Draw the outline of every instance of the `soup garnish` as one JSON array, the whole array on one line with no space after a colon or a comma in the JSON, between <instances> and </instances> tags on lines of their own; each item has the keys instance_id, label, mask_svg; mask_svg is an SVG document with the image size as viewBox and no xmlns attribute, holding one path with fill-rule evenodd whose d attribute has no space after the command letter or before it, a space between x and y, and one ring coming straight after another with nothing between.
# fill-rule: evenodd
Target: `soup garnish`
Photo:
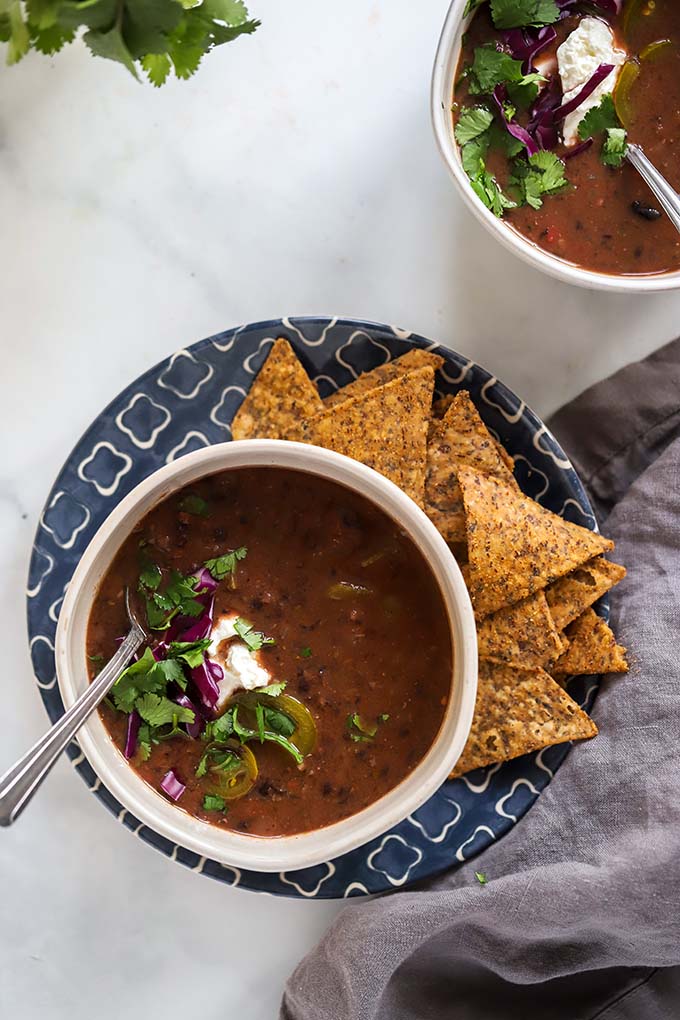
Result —
<instances>
[{"instance_id":1,"label":"soup garnish","mask_svg":"<svg viewBox=\"0 0 680 1020\"><path fill-rule=\"evenodd\" d=\"M660 273L680 269L680 238L635 170L624 163L628 141L638 142L674 186L680 187L680 172L675 142L680 132L680 9L669 1L599 0L583 3L574 0L473 0L467 10L476 12L465 35L454 89L453 116L462 165L478 198L499 217L544 250L589 269L624 274Z\"/></svg>"}]
</instances>

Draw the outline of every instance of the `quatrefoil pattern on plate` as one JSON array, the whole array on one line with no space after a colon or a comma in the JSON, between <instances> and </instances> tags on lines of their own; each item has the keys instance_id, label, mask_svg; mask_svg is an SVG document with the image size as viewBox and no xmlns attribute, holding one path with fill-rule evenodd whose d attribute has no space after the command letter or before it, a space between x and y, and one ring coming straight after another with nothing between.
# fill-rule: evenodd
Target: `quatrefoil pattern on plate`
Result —
<instances>
[{"instance_id":1,"label":"quatrefoil pattern on plate","mask_svg":"<svg viewBox=\"0 0 680 1020\"><path fill-rule=\"evenodd\" d=\"M437 383L440 395L468 387L486 423L517 459L517 474L524 491L573 522L594 527L592 508L567 458L546 427L519 398L472 361L403 329L365 322L323 317L275 320L231 329L180 351L133 382L90 427L70 455L48 497L36 535L27 588L30 649L36 680L50 718L54 721L64 713L55 677L54 638L62 596L78 561L95 532L122 497L151 472L198 448L231 439L230 423L276 336L289 339L324 396L353 380L358 374L401 355L414 345L439 352L447 359ZM535 801L569 751L566 744L448 782L416 812L378 839L336 860L295 873L265 874L230 868L167 841L125 810L102 784L74 741L68 755L92 792L133 833L175 862L229 885L305 899L352 897L398 889L469 860L507 832ZM597 683L590 677L574 688L574 696L588 707L596 696Z\"/></svg>"}]
</instances>

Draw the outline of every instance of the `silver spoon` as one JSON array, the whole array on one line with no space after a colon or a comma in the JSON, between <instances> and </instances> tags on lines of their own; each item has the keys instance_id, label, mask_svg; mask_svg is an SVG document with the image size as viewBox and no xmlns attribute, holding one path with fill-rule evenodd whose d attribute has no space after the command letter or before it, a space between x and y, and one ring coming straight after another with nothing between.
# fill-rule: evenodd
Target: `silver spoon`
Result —
<instances>
[{"instance_id":1,"label":"silver spoon","mask_svg":"<svg viewBox=\"0 0 680 1020\"><path fill-rule=\"evenodd\" d=\"M131 626L129 632L114 655L84 692L42 738L0 778L0 826L9 826L17 819L74 735L85 721L100 704L142 643L146 640L146 633L134 611L126 590L126 607Z\"/></svg>"},{"instance_id":2,"label":"silver spoon","mask_svg":"<svg viewBox=\"0 0 680 1020\"><path fill-rule=\"evenodd\" d=\"M676 229L680 232L680 195L673 189L665 178L651 162L638 145L630 143L627 148L626 157L631 164L640 174L661 205Z\"/></svg>"}]
</instances>

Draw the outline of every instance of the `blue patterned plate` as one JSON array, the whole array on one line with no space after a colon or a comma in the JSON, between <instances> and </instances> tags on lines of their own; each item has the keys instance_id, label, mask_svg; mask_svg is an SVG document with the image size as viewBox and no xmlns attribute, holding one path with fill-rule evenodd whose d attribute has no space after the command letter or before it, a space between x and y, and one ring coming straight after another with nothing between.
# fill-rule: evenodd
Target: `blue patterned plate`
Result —
<instances>
[{"instance_id":1,"label":"blue patterned plate","mask_svg":"<svg viewBox=\"0 0 680 1020\"><path fill-rule=\"evenodd\" d=\"M546 507L581 525L596 528L595 518L580 481L553 436L527 406L494 377L468 359L408 332L378 324L333 318L303 318L263 322L224 332L180 351L136 380L104 410L73 449L47 500L36 535L28 584L28 623L32 660L42 699L52 722L64 713L55 675L54 636L63 593L89 540L120 499L154 470L195 449L231 438L230 423L276 337L289 338L323 396L352 381L361 372L399 356L413 346L435 350L447 360L437 379L440 394L468 388L487 425L515 458L517 476L522 489ZM229 884L275 894L309 898L337 898L393 890L469 860L507 832L529 808L569 752L569 745L562 745L447 782L426 804L383 836L343 857L294 873L265 874L228 868L169 842L127 812L103 786L75 742L68 749L74 766L96 796L134 833L175 861ZM592 678L576 681L571 693L587 708L595 698L597 684Z\"/></svg>"}]
</instances>

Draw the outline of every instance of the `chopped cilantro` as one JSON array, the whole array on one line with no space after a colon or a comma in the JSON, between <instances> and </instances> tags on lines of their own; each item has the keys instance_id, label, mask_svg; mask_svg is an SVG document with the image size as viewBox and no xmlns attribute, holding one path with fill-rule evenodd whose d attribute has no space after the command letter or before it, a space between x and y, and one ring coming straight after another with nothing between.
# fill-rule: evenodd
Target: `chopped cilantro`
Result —
<instances>
[{"instance_id":1,"label":"chopped cilantro","mask_svg":"<svg viewBox=\"0 0 680 1020\"><path fill-rule=\"evenodd\" d=\"M620 167L626 154L627 148L627 135L625 130L621 125L615 107L612 94L606 94L597 106L588 111L579 124L578 129L579 138L584 141L604 132L604 140L601 152L601 160L604 165L616 168Z\"/></svg>"},{"instance_id":2,"label":"chopped cilantro","mask_svg":"<svg viewBox=\"0 0 680 1020\"><path fill-rule=\"evenodd\" d=\"M542 27L559 21L560 11L555 0L491 0L491 8L494 24L497 29L504 29L528 27Z\"/></svg>"},{"instance_id":3,"label":"chopped cilantro","mask_svg":"<svg viewBox=\"0 0 680 1020\"><path fill-rule=\"evenodd\" d=\"M257 651L266 645L273 645L276 643L274 639L266 636L261 632L254 630L252 624L240 617L237 617L234 622L234 628L237 634L243 641L251 651Z\"/></svg>"},{"instance_id":4,"label":"chopped cilantro","mask_svg":"<svg viewBox=\"0 0 680 1020\"><path fill-rule=\"evenodd\" d=\"M527 204L536 209L542 208L543 196L555 194L569 184L565 176L565 164L552 152L542 150L526 159L516 159L512 166L511 187L517 190L521 204Z\"/></svg>"},{"instance_id":5,"label":"chopped cilantro","mask_svg":"<svg viewBox=\"0 0 680 1020\"><path fill-rule=\"evenodd\" d=\"M194 722L195 716L193 710L177 704L166 697L149 692L136 700L135 707L144 721L154 728L171 723L176 730L178 723L189 722Z\"/></svg>"},{"instance_id":6,"label":"chopped cilantro","mask_svg":"<svg viewBox=\"0 0 680 1020\"><path fill-rule=\"evenodd\" d=\"M162 576L160 568L155 563L147 563L142 568L139 579L139 583L141 587L154 591L158 589Z\"/></svg>"},{"instance_id":7,"label":"chopped cilantro","mask_svg":"<svg viewBox=\"0 0 680 1020\"><path fill-rule=\"evenodd\" d=\"M168 649L168 654L170 658L184 662L190 668L196 668L202 664L206 650L210 647L211 641L209 637L195 642L171 642Z\"/></svg>"},{"instance_id":8,"label":"chopped cilantro","mask_svg":"<svg viewBox=\"0 0 680 1020\"><path fill-rule=\"evenodd\" d=\"M263 706L263 722L266 729L286 737L292 736L296 729L296 723L284 712L278 709L267 706Z\"/></svg>"},{"instance_id":9,"label":"chopped cilantro","mask_svg":"<svg viewBox=\"0 0 680 1020\"><path fill-rule=\"evenodd\" d=\"M474 874L476 878L480 885L487 885L488 881L486 874L482 872L476 871L475 870Z\"/></svg>"},{"instance_id":10,"label":"chopped cilantro","mask_svg":"<svg viewBox=\"0 0 680 1020\"><path fill-rule=\"evenodd\" d=\"M349 732L350 739L355 742L372 742L378 731L378 725L388 721L390 717L388 713L383 713L378 716L376 724L370 724L364 721L358 713L352 713L347 716L346 727Z\"/></svg>"},{"instance_id":11,"label":"chopped cilantro","mask_svg":"<svg viewBox=\"0 0 680 1020\"><path fill-rule=\"evenodd\" d=\"M148 692L157 692L165 689L166 683L165 676L157 667L156 661L150 648L146 648L142 656L123 671L111 689L111 697L117 709L124 712L129 713L133 710L137 698Z\"/></svg>"},{"instance_id":12,"label":"chopped cilantro","mask_svg":"<svg viewBox=\"0 0 680 1020\"><path fill-rule=\"evenodd\" d=\"M599 104L588 111L578 125L578 135L581 140L585 140L611 128L620 127L620 122L614 104L613 97L610 93L603 96Z\"/></svg>"},{"instance_id":13,"label":"chopped cilantro","mask_svg":"<svg viewBox=\"0 0 680 1020\"><path fill-rule=\"evenodd\" d=\"M179 507L180 510L195 516L208 517L209 513L208 503L199 495L195 493L189 493L180 500Z\"/></svg>"},{"instance_id":14,"label":"chopped cilantro","mask_svg":"<svg viewBox=\"0 0 680 1020\"><path fill-rule=\"evenodd\" d=\"M484 133L489 127L493 120L493 115L491 111L484 107L476 107L472 108L464 108L461 110L455 130L455 135L456 139L460 145L464 145Z\"/></svg>"},{"instance_id":15,"label":"chopped cilantro","mask_svg":"<svg viewBox=\"0 0 680 1020\"><path fill-rule=\"evenodd\" d=\"M262 688L259 688L258 693L268 695L272 697L276 697L284 691L287 685L285 681L283 682L277 682Z\"/></svg>"},{"instance_id":16,"label":"chopped cilantro","mask_svg":"<svg viewBox=\"0 0 680 1020\"><path fill-rule=\"evenodd\" d=\"M517 110L527 110L537 97L540 85L546 80L544 76L535 72L523 76L522 81L507 84L508 97L515 109L515 114Z\"/></svg>"},{"instance_id":17,"label":"chopped cilantro","mask_svg":"<svg viewBox=\"0 0 680 1020\"><path fill-rule=\"evenodd\" d=\"M607 131L601 154L601 161L607 166L615 168L619 168L622 164L627 152L626 132L624 128L609 128Z\"/></svg>"},{"instance_id":18,"label":"chopped cilantro","mask_svg":"<svg viewBox=\"0 0 680 1020\"><path fill-rule=\"evenodd\" d=\"M89 661L93 663L98 672L100 671L105 662L105 657L99 653L94 655L89 655L88 657Z\"/></svg>"},{"instance_id":19,"label":"chopped cilantro","mask_svg":"<svg viewBox=\"0 0 680 1020\"><path fill-rule=\"evenodd\" d=\"M351 739L355 742L371 742L377 733L377 725L371 725L364 722L361 718L358 713L352 713L347 716L346 725Z\"/></svg>"},{"instance_id":20,"label":"chopped cilantro","mask_svg":"<svg viewBox=\"0 0 680 1020\"><path fill-rule=\"evenodd\" d=\"M493 45L475 48L473 62L467 72L469 92L474 95L492 92L497 84L519 82L523 80L522 61L514 59L506 53L498 51Z\"/></svg>"},{"instance_id":21,"label":"chopped cilantro","mask_svg":"<svg viewBox=\"0 0 680 1020\"><path fill-rule=\"evenodd\" d=\"M516 203L504 193L493 175L485 169L471 180L471 186L480 199L499 219L507 209L515 208Z\"/></svg>"},{"instance_id":22,"label":"chopped cilantro","mask_svg":"<svg viewBox=\"0 0 680 1020\"><path fill-rule=\"evenodd\" d=\"M224 812L228 809L225 800L221 796L206 794L203 801L203 809L207 811L219 811Z\"/></svg>"},{"instance_id":23,"label":"chopped cilantro","mask_svg":"<svg viewBox=\"0 0 680 1020\"><path fill-rule=\"evenodd\" d=\"M307 646L300 649L300 656L304 658L308 658L312 656L312 651L311 647Z\"/></svg>"},{"instance_id":24,"label":"chopped cilantro","mask_svg":"<svg viewBox=\"0 0 680 1020\"><path fill-rule=\"evenodd\" d=\"M204 610L203 604L196 599L198 579L192 576L185 577L176 570L172 570L168 583L162 592L158 590L160 583L160 570L156 565L144 567L140 575L138 589L145 598L147 618L149 627L154 630L165 630L176 615L195 617L200 615Z\"/></svg>"},{"instance_id":25,"label":"chopped cilantro","mask_svg":"<svg viewBox=\"0 0 680 1020\"><path fill-rule=\"evenodd\" d=\"M219 557L206 561L204 565L216 581L222 581L228 576L231 588L236 588L236 581L235 583L237 563L245 558L247 554L247 547L241 547Z\"/></svg>"},{"instance_id":26,"label":"chopped cilantro","mask_svg":"<svg viewBox=\"0 0 680 1020\"><path fill-rule=\"evenodd\" d=\"M556 22L559 18L560 12L555 0L491 0L491 11L495 27L501 29L507 28L540 27ZM464 12L465 17L471 14L484 4L487 0L468 0Z\"/></svg>"},{"instance_id":27,"label":"chopped cilantro","mask_svg":"<svg viewBox=\"0 0 680 1020\"><path fill-rule=\"evenodd\" d=\"M137 737L138 753L142 761L147 761L151 754L152 747L151 746L152 741L151 730L148 724L142 723L139 728Z\"/></svg>"},{"instance_id":28,"label":"chopped cilantro","mask_svg":"<svg viewBox=\"0 0 680 1020\"><path fill-rule=\"evenodd\" d=\"M231 712L226 712L221 716L207 724L202 735L204 740L209 741L224 742L234 735L233 716Z\"/></svg>"}]
</instances>

